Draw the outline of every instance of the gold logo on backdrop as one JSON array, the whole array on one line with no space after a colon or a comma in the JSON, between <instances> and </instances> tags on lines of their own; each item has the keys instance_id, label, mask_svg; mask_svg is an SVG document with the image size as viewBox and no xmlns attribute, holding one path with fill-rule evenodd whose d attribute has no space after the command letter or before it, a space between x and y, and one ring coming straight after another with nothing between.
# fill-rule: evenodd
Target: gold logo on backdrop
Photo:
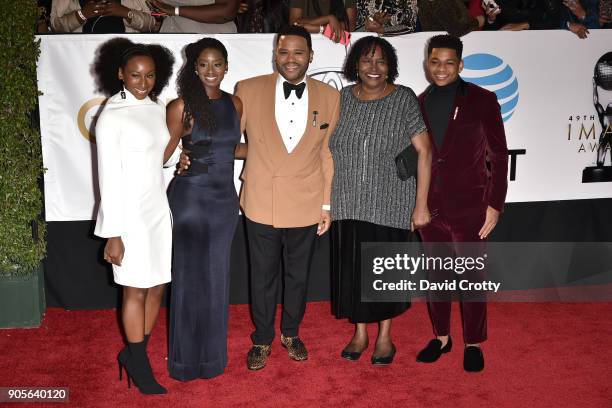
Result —
<instances>
[{"instance_id":1,"label":"gold logo on backdrop","mask_svg":"<svg viewBox=\"0 0 612 408\"><path fill-rule=\"evenodd\" d=\"M82 136L91 143L95 143L95 125L99 115L102 109L98 109L96 113L92 118L92 120L88 130L85 120L87 114L92 108L99 107L103 106L107 99L103 97L99 97L88 100L84 103L79 110L77 116L77 122L78 128ZM173 98L168 98L166 101L166 105L170 102Z\"/></svg>"},{"instance_id":2,"label":"gold logo on backdrop","mask_svg":"<svg viewBox=\"0 0 612 408\"><path fill-rule=\"evenodd\" d=\"M595 120L595 115L574 115L569 116L567 130L567 141L573 141L575 144L577 153L590 153L597 152L600 143L597 137L597 128Z\"/></svg>"},{"instance_id":3,"label":"gold logo on backdrop","mask_svg":"<svg viewBox=\"0 0 612 408\"><path fill-rule=\"evenodd\" d=\"M97 97L89 100L82 105L78 112L77 117L77 122L78 128L82 136L91 143L95 143L95 135L94 131L95 127L95 123L100 112L100 109L93 118L90 125L90 129L88 129L86 125L85 120L87 114L92 108L100 106L107 100L103 97Z\"/></svg>"}]
</instances>

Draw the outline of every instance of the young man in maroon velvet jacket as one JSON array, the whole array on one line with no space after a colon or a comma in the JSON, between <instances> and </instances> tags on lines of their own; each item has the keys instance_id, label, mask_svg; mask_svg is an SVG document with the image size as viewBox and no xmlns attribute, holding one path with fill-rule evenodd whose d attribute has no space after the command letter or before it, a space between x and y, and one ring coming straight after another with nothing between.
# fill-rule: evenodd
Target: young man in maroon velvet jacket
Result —
<instances>
[{"instance_id":1,"label":"young man in maroon velvet jacket","mask_svg":"<svg viewBox=\"0 0 612 408\"><path fill-rule=\"evenodd\" d=\"M431 85L419 98L422 111L432 142L432 179L428 202L432 217L432 222L420 231L424 242L476 242L483 243L496 224L504 205L507 187L507 168L508 154L504 129L499 105L495 94L459 78L463 65L461 58L463 47L461 40L448 34L430 38L426 68ZM469 371L481 371L484 367L484 360L479 344L486 340L486 300L484 296L471 301L462 293L461 307L465 347L464 354L464 370ZM428 308L436 338L418 353L417 362L434 363L441 355L451 350L452 342L449 334L451 304L449 296L434 300L434 296L428 294ZM464 250L461 245L453 245L453 252L459 257Z\"/></svg>"}]
</instances>

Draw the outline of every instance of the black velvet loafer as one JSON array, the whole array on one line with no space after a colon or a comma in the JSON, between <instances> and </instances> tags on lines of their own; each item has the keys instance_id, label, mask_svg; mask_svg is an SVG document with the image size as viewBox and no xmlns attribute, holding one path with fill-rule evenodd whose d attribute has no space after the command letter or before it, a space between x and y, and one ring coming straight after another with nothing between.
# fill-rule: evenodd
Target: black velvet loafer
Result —
<instances>
[{"instance_id":1,"label":"black velvet loafer","mask_svg":"<svg viewBox=\"0 0 612 408\"><path fill-rule=\"evenodd\" d=\"M424 363L432 363L438 360L442 354L450 352L452 348L452 340L450 336L449 336L447 344L442 348L442 342L438 339L434 339L429 342L427 346L418 353L416 361Z\"/></svg>"},{"instance_id":2,"label":"black velvet loafer","mask_svg":"<svg viewBox=\"0 0 612 408\"><path fill-rule=\"evenodd\" d=\"M395 355L396 353L396 348L393 343L392 346L392 350L390 354L386 356L381 356L377 357L373 355L372 354L371 363L374 365L388 365L392 363Z\"/></svg>"},{"instance_id":3,"label":"black velvet loafer","mask_svg":"<svg viewBox=\"0 0 612 408\"><path fill-rule=\"evenodd\" d=\"M484 359L482 351L480 347L474 346L466 346L464 352L464 360L463 362L464 370L468 372L481 372L484 368Z\"/></svg>"}]
</instances>

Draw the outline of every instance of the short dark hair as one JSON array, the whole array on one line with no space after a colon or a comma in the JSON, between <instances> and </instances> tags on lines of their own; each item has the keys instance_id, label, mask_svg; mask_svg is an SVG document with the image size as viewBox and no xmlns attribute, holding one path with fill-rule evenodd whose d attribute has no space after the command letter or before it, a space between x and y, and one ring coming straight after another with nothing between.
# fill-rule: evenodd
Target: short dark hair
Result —
<instances>
[{"instance_id":1,"label":"short dark hair","mask_svg":"<svg viewBox=\"0 0 612 408\"><path fill-rule=\"evenodd\" d=\"M105 42L98 49L92 69L95 76L98 91L102 92L108 96L112 96L122 89L122 81L118 79L117 74L119 68L124 68L130 59L139 56L144 56L149 57L154 61L156 73L156 79L155 84L149 95L154 102L167 84L172 74L172 69L174 62L174 57L171 51L161 45L153 44L136 44L126 38L118 37Z\"/></svg>"},{"instance_id":2,"label":"short dark hair","mask_svg":"<svg viewBox=\"0 0 612 408\"><path fill-rule=\"evenodd\" d=\"M434 48L443 48L452 49L456 51L457 56L460 60L462 59L463 45L462 41L457 37L450 35L446 34L444 35L437 35L430 38L428 42L427 55L430 56Z\"/></svg>"},{"instance_id":3,"label":"short dark hair","mask_svg":"<svg viewBox=\"0 0 612 408\"><path fill-rule=\"evenodd\" d=\"M398 60L395 48L386 40L377 36L367 36L361 38L352 45L345 61L343 72L346 79L353 82L359 82L358 70L357 66L360 58L365 55L373 53L378 46L380 48L388 66L388 72L387 83L393 83L398 75Z\"/></svg>"},{"instance_id":4,"label":"short dark hair","mask_svg":"<svg viewBox=\"0 0 612 408\"><path fill-rule=\"evenodd\" d=\"M311 35L304 27L296 25L286 25L281 27L278 32L275 38L275 49L278 45L278 43L281 36L289 36L289 35L302 37L306 40L307 44L309 50L312 50L312 42Z\"/></svg>"}]
</instances>

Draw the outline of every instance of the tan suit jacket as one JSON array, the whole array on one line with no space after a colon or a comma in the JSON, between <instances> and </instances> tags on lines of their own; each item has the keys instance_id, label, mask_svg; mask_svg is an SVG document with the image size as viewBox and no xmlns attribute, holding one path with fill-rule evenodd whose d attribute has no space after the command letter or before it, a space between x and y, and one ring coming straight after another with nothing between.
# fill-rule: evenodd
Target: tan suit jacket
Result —
<instances>
[{"instance_id":1,"label":"tan suit jacket","mask_svg":"<svg viewBox=\"0 0 612 408\"><path fill-rule=\"evenodd\" d=\"M333 171L332 157L328 146L329 138L336 124L339 113L339 92L329 85L310 78L306 79L308 90L308 117L306 129L299 143L291 153L287 152L275 119L275 102L276 82L279 74L275 73L241 81L237 84L236 95L243 101L243 111L241 127L246 133L248 148L247 158L242 176L243 184L240 202L245 215L252 221L280 228L302 227L315 224L320 221L322 204L330 204L331 186Z\"/></svg>"}]
</instances>

